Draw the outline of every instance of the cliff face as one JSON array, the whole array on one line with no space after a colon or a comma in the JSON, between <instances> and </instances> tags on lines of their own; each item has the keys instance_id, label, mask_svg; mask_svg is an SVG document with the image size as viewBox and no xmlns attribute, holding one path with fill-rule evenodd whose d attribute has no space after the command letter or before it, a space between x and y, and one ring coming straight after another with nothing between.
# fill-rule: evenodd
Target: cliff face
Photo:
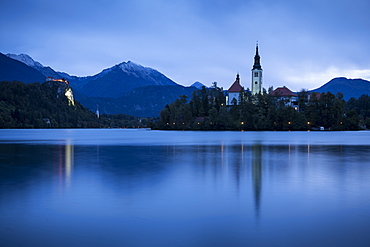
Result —
<instances>
[{"instance_id":1,"label":"cliff face","mask_svg":"<svg viewBox=\"0 0 370 247\"><path fill-rule=\"evenodd\" d=\"M73 106L75 105L74 100L73 90L69 84L69 82L63 79L50 79L46 81L45 84L52 88L53 88L56 93L56 97L59 98L59 97L64 95L68 100L68 105Z\"/></svg>"}]
</instances>

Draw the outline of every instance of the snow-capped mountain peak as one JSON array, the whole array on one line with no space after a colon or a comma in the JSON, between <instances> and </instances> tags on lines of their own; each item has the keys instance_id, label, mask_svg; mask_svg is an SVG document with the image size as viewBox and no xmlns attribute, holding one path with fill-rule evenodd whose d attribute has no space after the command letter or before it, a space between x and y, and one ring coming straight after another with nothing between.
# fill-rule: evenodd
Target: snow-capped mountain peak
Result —
<instances>
[{"instance_id":1,"label":"snow-capped mountain peak","mask_svg":"<svg viewBox=\"0 0 370 247\"><path fill-rule=\"evenodd\" d=\"M34 68L40 68L45 67L40 63L38 62L33 60L29 55L25 54L18 54L20 55L12 54L9 53L5 55L15 60L22 62L27 65Z\"/></svg>"},{"instance_id":2,"label":"snow-capped mountain peak","mask_svg":"<svg viewBox=\"0 0 370 247\"><path fill-rule=\"evenodd\" d=\"M46 67L44 66L40 63L32 59L29 55L25 54L20 54L18 55L9 53L5 55L10 58L21 62L37 70L47 77L61 78L65 78L69 80L72 79L73 76L68 75L67 73L55 71L50 67Z\"/></svg>"},{"instance_id":3,"label":"snow-capped mountain peak","mask_svg":"<svg viewBox=\"0 0 370 247\"><path fill-rule=\"evenodd\" d=\"M130 73L135 72L147 74L155 70L135 63L131 61L127 61L129 62L123 62L118 65L122 70L122 71Z\"/></svg>"}]
</instances>

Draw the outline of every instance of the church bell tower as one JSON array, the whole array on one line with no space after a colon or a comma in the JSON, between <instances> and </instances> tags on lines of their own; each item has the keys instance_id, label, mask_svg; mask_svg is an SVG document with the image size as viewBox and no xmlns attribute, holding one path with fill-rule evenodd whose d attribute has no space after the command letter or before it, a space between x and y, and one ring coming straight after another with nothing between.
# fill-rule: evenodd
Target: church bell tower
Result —
<instances>
[{"instance_id":1,"label":"church bell tower","mask_svg":"<svg viewBox=\"0 0 370 247\"><path fill-rule=\"evenodd\" d=\"M254 95L262 93L262 70L263 72L260 62L260 58L258 50L258 43L256 46L256 54L254 58L254 64L252 70L252 86L251 84L252 95Z\"/></svg>"}]
</instances>

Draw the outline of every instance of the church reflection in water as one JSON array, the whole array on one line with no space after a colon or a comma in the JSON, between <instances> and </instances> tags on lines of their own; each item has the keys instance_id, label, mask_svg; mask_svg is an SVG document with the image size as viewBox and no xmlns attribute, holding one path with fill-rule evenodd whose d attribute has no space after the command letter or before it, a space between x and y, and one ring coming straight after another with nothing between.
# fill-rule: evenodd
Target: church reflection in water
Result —
<instances>
[{"instance_id":1,"label":"church reflection in water","mask_svg":"<svg viewBox=\"0 0 370 247\"><path fill-rule=\"evenodd\" d=\"M231 146L227 146L221 145L221 163L223 170L224 175L228 176L227 172L233 171L233 179L236 184L236 189L239 194L243 189L242 187L245 181L251 181L252 192L256 217L259 218L262 198L262 175L263 171L262 167L263 159L263 145L259 144L248 145L240 144L242 145ZM244 176L249 173L249 178Z\"/></svg>"},{"instance_id":2,"label":"church reflection in water","mask_svg":"<svg viewBox=\"0 0 370 247\"><path fill-rule=\"evenodd\" d=\"M262 188L262 145L256 144L252 146L252 148L251 167L252 171L252 178L254 194L255 208L256 212L256 216L259 217L260 213L261 196Z\"/></svg>"}]
</instances>

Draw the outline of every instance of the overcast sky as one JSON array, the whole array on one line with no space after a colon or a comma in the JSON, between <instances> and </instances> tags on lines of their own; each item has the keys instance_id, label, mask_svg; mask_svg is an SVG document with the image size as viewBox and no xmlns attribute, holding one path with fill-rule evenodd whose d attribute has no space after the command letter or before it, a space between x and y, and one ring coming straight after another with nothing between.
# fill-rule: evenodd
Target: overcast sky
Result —
<instances>
[{"instance_id":1,"label":"overcast sky","mask_svg":"<svg viewBox=\"0 0 370 247\"><path fill-rule=\"evenodd\" d=\"M272 85L274 88L285 85L295 91L305 88L315 89L335 77L361 78L370 80L370 0L313 0L309 1L285 0L161 0L64 0L60 1L48 0L0 0L0 52L4 53L27 54L44 65L74 75L81 76L97 74L104 69L125 61L131 61L158 70L179 84L188 86L197 80L208 86L215 81L226 90L234 81L236 73L240 73L241 83L245 88L250 88L251 74L256 43L258 39L262 67L264 71L263 86L267 88Z\"/></svg>"}]
</instances>

